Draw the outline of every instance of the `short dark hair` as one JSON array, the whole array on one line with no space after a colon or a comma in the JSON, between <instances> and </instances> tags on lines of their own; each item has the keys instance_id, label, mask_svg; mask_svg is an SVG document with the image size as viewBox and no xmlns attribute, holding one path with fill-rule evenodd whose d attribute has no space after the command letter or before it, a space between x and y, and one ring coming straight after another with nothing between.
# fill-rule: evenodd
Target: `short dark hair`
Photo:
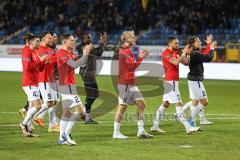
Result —
<instances>
[{"instance_id":1,"label":"short dark hair","mask_svg":"<svg viewBox=\"0 0 240 160\"><path fill-rule=\"evenodd\" d=\"M49 32L51 36L56 35L58 35L53 31L51 31Z\"/></svg>"},{"instance_id":2,"label":"short dark hair","mask_svg":"<svg viewBox=\"0 0 240 160\"><path fill-rule=\"evenodd\" d=\"M167 43L168 44L172 42L172 41L177 39L177 37L175 36L169 36Z\"/></svg>"},{"instance_id":3,"label":"short dark hair","mask_svg":"<svg viewBox=\"0 0 240 160\"><path fill-rule=\"evenodd\" d=\"M38 36L34 35L30 35L28 41L30 42L37 38L40 38Z\"/></svg>"},{"instance_id":4,"label":"short dark hair","mask_svg":"<svg viewBox=\"0 0 240 160\"><path fill-rule=\"evenodd\" d=\"M192 46L198 37L194 35L195 36L192 36L188 37L187 42L188 45Z\"/></svg>"},{"instance_id":5,"label":"short dark hair","mask_svg":"<svg viewBox=\"0 0 240 160\"><path fill-rule=\"evenodd\" d=\"M50 32L46 31L42 33L40 37L40 41L41 40L48 34L50 34Z\"/></svg>"},{"instance_id":6,"label":"short dark hair","mask_svg":"<svg viewBox=\"0 0 240 160\"><path fill-rule=\"evenodd\" d=\"M28 41L29 41L29 37L33 36L34 34L30 32L28 32L23 35L23 39L25 43Z\"/></svg>"},{"instance_id":7,"label":"short dark hair","mask_svg":"<svg viewBox=\"0 0 240 160\"><path fill-rule=\"evenodd\" d=\"M86 36L88 36L88 37L92 35L88 32L84 32L81 36L81 40L82 39Z\"/></svg>"},{"instance_id":8,"label":"short dark hair","mask_svg":"<svg viewBox=\"0 0 240 160\"><path fill-rule=\"evenodd\" d=\"M65 40L74 35L70 34L66 33L67 34L62 34L60 38L61 44L63 41L64 40Z\"/></svg>"}]
</instances>

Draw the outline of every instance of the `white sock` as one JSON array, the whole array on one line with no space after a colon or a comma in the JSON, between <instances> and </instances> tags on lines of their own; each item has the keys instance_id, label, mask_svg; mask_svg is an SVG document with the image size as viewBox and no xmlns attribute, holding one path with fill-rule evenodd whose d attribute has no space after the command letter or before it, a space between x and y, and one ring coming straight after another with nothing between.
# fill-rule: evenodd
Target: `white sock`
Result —
<instances>
[{"instance_id":1,"label":"white sock","mask_svg":"<svg viewBox=\"0 0 240 160\"><path fill-rule=\"evenodd\" d=\"M90 113L86 113L86 121L87 121L91 119L91 114Z\"/></svg>"},{"instance_id":2,"label":"white sock","mask_svg":"<svg viewBox=\"0 0 240 160\"><path fill-rule=\"evenodd\" d=\"M183 111L185 112L185 110L189 109L191 107L192 103L191 101L187 102L183 107Z\"/></svg>"},{"instance_id":3,"label":"white sock","mask_svg":"<svg viewBox=\"0 0 240 160\"><path fill-rule=\"evenodd\" d=\"M28 123L34 116L37 112L38 110L34 107L33 107L29 109L26 116L23 121L23 123L22 121L23 125L27 125Z\"/></svg>"},{"instance_id":4,"label":"white sock","mask_svg":"<svg viewBox=\"0 0 240 160\"><path fill-rule=\"evenodd\" d=\"M53 113L54 119L53 117L54 125L59 125L59 120L56 107L55 105L53 108Z\"/></svg>"},{"instance_id":5,"label":"white sock","mask_svg":"<svg viewBox=\"0 0 240 160\"><path fill-rule=\"evenodd\" d=\"M65 133L68 135L70 134L73 128L77 122L77 121L80 117L80 114L78 112L74 112L70 118L68 123L67 126Z\"/></svg>"},{"instance_id":6,"label":"white sock","mask_svg":"<svg viewBox=\"0 0 240 160\"><path fill-rule=\"evenodd\" d=\"M120 127L121 123L115 122L114 123L114 134L119 134L120 132Z\"/></svg>"},{"instance_id":7,"label":"white sock","mask_svg":"<svg viewBox=\"0 0 240 160\"><path fill-rule=\"evenodd\" d=\"M49 128L53 128L54 127L54 123L55 117L54 107L52 107L48 109L49 119Z\"/></svg>"},{"instance_id":8,"label":"white sock","mask_svg":"<svg viewBox=\"0 0 240 160\"><path fill-rule=\"evenodd\" d=\"M44 117L48 108L48 106L44 103L43 103L40 109L36 115L37 116L42 119L44 119Z\"/></svg>"},{"instance_id":9,"label":"white sock","mask_svg":"<svg viewBox=\"0 0 240 160\"><path fill-rule=\"evenodd\" d=\"M31 131L32 129L32 125L31 127L32 123L33 118L32 118L28 121L27 125L28 131Z\"/></svg>"},{"instance_id":10,"label":"white sock","mask_svg":"<svg viewBox=\"0 0 240 160\"><path fill-rule=\"evenodd\" d=\"M192 120L195 120L197 115L199 115L199 114L202 110L204 107L203 105L199 103L199 105L195 107L196 106L191 106L191 114L190 115Z\"/></svg>"},{"instance_id":11,"label":"white sock","mask_svg":"<svg viewBox=\"0 0 240 160\"><path fill-rule=\"evenodd\" d=\"M61 119L60 122L60 140L62 137L62 133L65 132L69 121L69 118L65 117Z\"/></svg>"},{"instance_id":12,"label":"white sock","mask_svg":"<svg viewBox=\"0 0 240 160\"><path fill-rule=\"evenodd\" d=\"M202 122L205 118L204 111L204 107L201 112L199 114L200 119Z\"/></svg>"},{"instance_id":13,"label":"white sock","mask_svg":"<svg viewBox=\"0 0 240 160\"><path fill-rule=\"evenodd\" d=\"M138 133L140 133L144 131L144 124L143 120L139 120L137 121L138 129Z\"/></svg>"},{"instance_id":14,"label":"white sock","mask_svg":"<svg viewBox=\"0 0 240 160\"><path fill-rule=\"evenodd\" d=\"M181 106L177 106L179 107L176 107L176 110L177 116L180 121L185 127L185 128L189 128L190 126L183 111L183 108Z\"/></svg>"},{"instance_id":15,"label":"white sock","mask_svg":"<svg viewBox=\"0 0 240 160\"><path fill-rule=\"evenodd\" d=\"M59 125L60 121L59 123L59 118L57 117L57 113L55 113L56 115L54 123L54 125Z\"/></svg>"},{"instance_id":16,"label":"white sock","mask_svg":"<svg viewBox=\"0 0 240 160\"><path fill-rule=\"evenodd\" d=\"M158 127L161 119L163 116L166 109L162 104L158 109L156 113L156 114L154 122L154 126Z\"/></svg>"}]
</instances>

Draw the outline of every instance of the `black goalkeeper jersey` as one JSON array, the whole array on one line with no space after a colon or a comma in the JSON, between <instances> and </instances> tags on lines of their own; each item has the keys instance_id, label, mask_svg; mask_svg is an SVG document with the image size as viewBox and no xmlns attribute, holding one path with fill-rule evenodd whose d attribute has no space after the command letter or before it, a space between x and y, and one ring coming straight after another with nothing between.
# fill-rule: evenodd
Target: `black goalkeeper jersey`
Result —
<instances>
[{"instance_id":1,"label":"black goalkeeper jersey","mask_svg":"<svg viewBox=\"0 0 240 160\"><path fill-rule=\"evenodd\" d=\"M190 60L189 67L190 71L187 76L188 80L195 81L202 81L204 78L204 71L203 62L210 62L212 59L214 54L214 50L212 50L214 49L210 50L210 53L206 55L207 54L203 54L199 51L201 50L194 50L192 54L190 56Z\"/></svg>"}]
</instances>

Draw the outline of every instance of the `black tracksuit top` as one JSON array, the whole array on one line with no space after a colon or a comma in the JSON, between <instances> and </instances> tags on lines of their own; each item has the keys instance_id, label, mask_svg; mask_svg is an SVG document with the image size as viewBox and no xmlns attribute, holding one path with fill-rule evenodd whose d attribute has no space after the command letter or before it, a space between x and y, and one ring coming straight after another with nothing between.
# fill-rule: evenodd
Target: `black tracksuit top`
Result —
<instances>
[{"instance_id":1,"label":"black tracksuit top","mask_svg":"<svg viewBox=\"0 0 240 160\"><path fill-rule=\"evenodd\" d=\"M190 55L190 59L189 66L190 72L188 74L187 79L193 81L203 81L204 77L204 71L203 62L211 62L212 59L214 54L214 50L212 49L211 49L209 54L205 55L207 54L203 54L199 51L201 50L194 50L192 54Z\"/></svg>"}]
</instances>

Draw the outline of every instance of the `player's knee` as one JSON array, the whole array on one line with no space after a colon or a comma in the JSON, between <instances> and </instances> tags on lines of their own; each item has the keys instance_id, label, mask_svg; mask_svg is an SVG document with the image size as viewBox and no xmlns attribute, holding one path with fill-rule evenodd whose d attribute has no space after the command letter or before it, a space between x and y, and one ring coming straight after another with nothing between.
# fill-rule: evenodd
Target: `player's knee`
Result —
<instances>
[{"instance_id":1,"label":"player's knee","mask_svg":"<svg viewBox=\"0 0 240 160\"><path fill-rule=\"evenodd\" d=\"M177 102L176 105L176 107L183 106L182 102Z\"/></svg>"},{"instance_id":2,"label":"player's knee","mask_svg":"<svg viewBox=\"0 0 240 160\"><path fill-rule=\"evenodd\" d=\"M193 106L197 106L199 104L199 100L192 100L192 104Z\"/></svg>"},{"instance_id":3,"label":"player's knee","mask_svg":"<svg viewBox=\"0 0 240 160\"><path fill-rule=\"evenodd\" d=\"M54 100L53 105L57 105L57 101L55 101Z\"/></svg>"},{"instance_id":4,"label":"player's knee","mask_svg":"<svg viewBox=\"0 0 240 160\"><path fill-rule=\"evenodd\" d=\"M64 108L62 112L62 118L64 118L68 117L68 119L71 115L70 111L68 110L70 109Z\"/></svg>"},{"instance_id":5,"label":"player's knee","mask_svg":"<svg viewBox=\"0 0 240 160\"><path fill-rule=\"evenodd\" d=\"M137 103L135 104L139 107L137 108L144 109L145 108L145 104L144 100L139 100L135 102Z\"/></svg>"},{"instance_id":6,"label":"player's knee","mask_svg":"<svg viewBox=\"0 0 240 160\"><path fill-rule=\"evenodd\" d=\"M163 104L163 107L168 108L170 104L168 103L170 102L163 102L162 106Z\"/></svg>"},{"instance_id":7,"label":"player's knee","mask_svg":"<svg viewBox=\"0 0 240 160\"><path fill-rule=\"evenodd\" d=\"M127 106L121 105L120 108L120 112L123 113L126 111Z\"/></svg>"},{"instance_id":8,"label":"player's knee","mask_svg":"<svg viewBox=\"0 0 240 160\"><path fill-rule=\"evenodd\" d=\"M207 106L208 105L208 101L203 101L205 102L201 102L201 103L203 106Z\"/></svg>"},{"instance_id":9,"label":"player's knee","mask_svg":"<svg viewBox=\"0 0 240 160\"><path fill-rule=\"evenodd\" d=\"M55 103L51 101L47 101L49 102L46 102L46 104L49 108L53 106L54 104Z\"/></svg>"},{"instance_id":10,"label":"player's knee","mask_svg":"<svg viewBox=\"0 0 240 160\"><path fill-rule=\"evenodd\" d=\"M79 115L83 113L84 113L84 107L82 105L78 105L72 108L72 113L78 113Z\"/></svg>"},{"instance_id":11,"label":"player's knee","mask_svg":"<svg viewBox=\"0 0 240 160\"><path fill-rule=\"evenodd\" d=\"M37 101L34 101L30 104L33 104L31 105L37 108L38 109L40 109L42 105L40 100L35 100Z\"/></svg>"}]
</instances>

